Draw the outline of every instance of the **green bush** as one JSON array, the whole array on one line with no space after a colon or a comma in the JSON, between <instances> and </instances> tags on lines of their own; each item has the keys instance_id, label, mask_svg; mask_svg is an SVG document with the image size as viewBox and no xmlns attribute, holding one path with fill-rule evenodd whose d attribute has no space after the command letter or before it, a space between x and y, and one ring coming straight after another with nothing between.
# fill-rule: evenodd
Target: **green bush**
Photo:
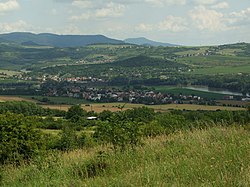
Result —
<instances>
[{"instance_id":1,"label":"green bush","mask_svg":"<svg viewBox=\"0 0 250 187\"><path fill-rule=\"evenodd\" d=\"M124 113L120 113L114 114L110 119L109 121L104 122L100 122L94 134L94 137L98 140L104 143L111 144L115 150L119 150L123 151L129 147L133 147L137 145L140 141L141 136L140 127L141 123L131 121L125 117Z\"/></svg>"},{"instance_id":2,"label":"green bush","mask_svg":"<svg viewBox=\"0 0 250 187\"><path fill-rule=\"evenodd\" d=\"M13 163L17 163L25 159L29 159L38 153L45 148L44 143L43 136L41 132L35 129L33 124L25 119L23 115L19 115L8 113L4 115L0 115L0 164L8 162Z\"/></svg>"},{"instance_id":3,"label":"green bush","mask_svg":"<svg viewBox=\"0 0 250 187\"><path fill-rule=\"evenodd\" d=\"M81 105L75 105L71 107L70 107L67 113L66 114L66 119L68 119L73 122L75 122L79 121L80 118L86 116L87 114L87 112L81 108Z\"/></svg>"},{"instance_id":4,"label":"green bush","mask_svg":"<svg viewBox=\"0 0 250 187\"><path fill-rule=\"evenodd\" d=\"M163 125L162 127L159 123L156 122L158 121L153 121L148 124L145 124L141 126L141 130L144 137L145 136L154 137L161 134L164 134L165 129L164 129Z\"/></svg>"}]
</instances>

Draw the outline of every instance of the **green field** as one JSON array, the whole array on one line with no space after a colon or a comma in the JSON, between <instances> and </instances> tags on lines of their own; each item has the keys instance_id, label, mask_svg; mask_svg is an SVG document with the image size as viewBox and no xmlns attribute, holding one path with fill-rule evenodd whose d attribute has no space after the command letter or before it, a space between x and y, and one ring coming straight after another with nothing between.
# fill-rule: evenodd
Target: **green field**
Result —
<instances>
[{"instance_id":1,"label":"green field","mask_svg":"<svg viewBox=\"0 0 250 187\"><path fill-rule=\"evenodd\" d=\"M20 97L31 99L37 102L41 102L45 104L53 104L58 105L56 104L68 105L85 104L87 104L92 103L83 99L74 98L70 97L58 97L42 96L22 96Z\"/></svg>"},{"instance_id":2,"label":"green field","mask_svg":"<svg viewBox=\"0 0 250 187\"><path fill-rule=\"evenodd\" d=\"M197 74L208 75L225 74L234 74L245 73L249 73L250 71L250 65L246 65L248 66L219 66L208 68L199 68L195 69L191 72L188 73L190 74Z\"/></svg>"},{"instance_id":3,"label":"green field","mask_svg":"<svg viewBox=\"0 0 250 187\"><path fill-rule=\"evenodd\" d=\"M179 58L178 61L179 62L194 66L199 67L206 67L223 66L243 66L250 65L249 58L250 57L236 56L228 56L216 55L212 55L210 56L197 56L191 57Z\"/></svg>"},{"instance_id":4,"label":"green field","mask_svg":"<svg viewBox=\"0 0 250 187\"><path fill-rule=\"evenodd\" d=\"M174 54L181 55L194 55L200 53L201 54L206 53L204 52L210 48L206 47L196 48L196 50L190 50L189 47L188 48L187 46L185 51L177 52Z\"/></svg>"},{"instance_id":5,"label":"green field","mask_svg":"<svg viewBox=\"0 0 250 187\"><path fill-rule=\"evenodd\" d=\"M224 99L222 98L226 95L222 94L214 93L209 93L209 92L193 90L185 88L172 87L164 86L158 86L154 88L156 89L154 90L164 93L168 93L170 94L179 95L180 93L184 95L195 95L203 98L212 99Z\"/></svg>"},{"instance_id":6,"label":"green field","mask_svg":"<svg viewBox=\"0 0 250 187\"><path fill-rule=\"evenodd\" d=\"M12 76L21 74L21 72L17 71L6 70L0 69L0 77L11 77Z\"/></svg>"}]
</instances>

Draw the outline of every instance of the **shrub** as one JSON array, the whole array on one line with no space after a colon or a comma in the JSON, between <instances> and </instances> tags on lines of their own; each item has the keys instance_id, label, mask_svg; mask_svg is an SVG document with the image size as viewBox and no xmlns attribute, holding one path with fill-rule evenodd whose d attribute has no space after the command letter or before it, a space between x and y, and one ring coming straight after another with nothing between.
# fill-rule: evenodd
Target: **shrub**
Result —
<instances>
[{"instance_id":1,"label":"shrub","mask_svg":"<svg viewBox=\"0 0 250 187\"><path fill-rule=\"evenodd\" d=\"M75 106L70 107L66 115L66 119L70 119L72 122L76 122L82 117L87 115L87 112L86 111L82 109L80 105L73 105Z\"/></svg>"},{"instance_id":2,"label":"shrub","mask_svg":"<svg viewBox=\"0 0 250 187\"><path fill-rule=\"evenodd\" d=\"M119 150L118 149L123 151L127 148L136 146L140 141L140 135L141 137L140 128L140 123L131 121L128 119L124 118L124 113L117 113L112 116L109 121L104 122L100 122L95 132L94 137L104 143L108 143L112 144L112 145L115 150Z\"/></svg>"},{"instance_id":3,"label":"shrub","mask_svg":"<svg viewBox=\"0 0 250 187\"><path fill-rule=\"evenodd\" d=\"M143 124L145 125L141 126L141 129L143 136L148 136L153 137L164 133L164 127L159 124L159 123L156 122L158 121L153 121L148 124Z\"/></svg>"},{"instance_id":4,"label":"shrub","mask_svg":"<svg viewBox=\"0 0 250 187\"><path fill-rule=\"evenodd\" d=\"M66 126L61 130L63 131L59 134L60 138L58 140L57 148L61 150L67 151L72 150L76 148L77 148L77 136L75 130L73 130L70 126Z\"/></svg>"},{"instance_id":5,"label":"shrub","mask_svg":"<svg viewBox=\"0 0 250 187\"><path fill-rule=\"evenodd\" d=\"M39 153L39 151L45 149L42 133L34 128L34 124L30 124L31 120L29 123L22 115L16 115L9 113L4 115L0 115L0 163L2 164L6 162L10 162L17 163L25 159L29 159L35 155Z\"/></svg>"}]
</instances>

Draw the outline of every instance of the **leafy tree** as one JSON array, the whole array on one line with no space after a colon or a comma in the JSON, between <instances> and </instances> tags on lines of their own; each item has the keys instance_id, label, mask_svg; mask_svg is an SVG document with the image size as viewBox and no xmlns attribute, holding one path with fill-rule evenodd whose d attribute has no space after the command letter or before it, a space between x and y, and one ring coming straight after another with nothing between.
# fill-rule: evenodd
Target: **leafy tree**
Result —
<instances>
[{"instance_id":1,"label":"leafy tree","mask_svg":"<svg viewBox=\"0 0 250 187\"><path fill-rule=\"evenodd\" d=\"M100 113L99 114L98 118L102 121L105 121L109 119L113 114L114 113L109 110L105 110Z\"/></svg>"},{"instance_id":2,"label":"leafy tree","mask_svg":"<svg viewBox=\"0 0 250 187\"><path fill-rule=\"evenodd\" d=\"M77 148L77 138L76 131L69 127L70 126L66 126L61 130L63 131L59 134L60 138L58 143L58 147L57 148L61 150L67 151L72 150L76 148Z\"/></svg>"},{"instance_id":3,"label":"leafy tree","mask_svg":"<svg viewBox=\"0 0 250 187\"><path fill-rule=\"evenodd\" d=\"M139 122L143 122L147 123L153 120L155 115L154 109L153 109L146 107L139 107L141 108L136 108L128 110L127 110L124 112L127 118L131 119L131 120Z\"/></svg>"},{"instance_id":4,"label":"leafy tree","mask_svg":"<svg viewBox=\"0 0 250 187\"><path fill-rule=\"evenodd\" d=\"M29 159L33 156L37 154L45 148L43 138L43 136L41 132L35 129L34 125L29 122L25 119L23 115L17 115L9 113L4 115L0 115L0 163L2 164L6 162L17 163L25 159Z\"/></svg>"},{"instance_id":5,"label":"leafy tree","mask_svg":"<svg viewBox=\"0 0 250 187\"><path fill-rule=\"evenodd\" d=\"M96 138L104 143L108 143L112 144L112 145L115 150L119 150L123 151L129 147L133 147L137 145L140 141L141 134L140 131L140 123L129 120L124 117L124 113L117 113L112 116L109 121L101 122L100 123L97 128L94 135Z\"/></svg>"},{"instance_id":6,"label":"leafy tree","mask_svg":"<svg viewBox=\"0 0 250 187\"><path fill-rule=\"evenodd\" d=\"M70 107L66 115L66 119L70 119L72 122L76 122L79 121L80 118L87 115L87 112L81 108L81 105L75 105L71 107Z\"/></svg>"}]
</instances>

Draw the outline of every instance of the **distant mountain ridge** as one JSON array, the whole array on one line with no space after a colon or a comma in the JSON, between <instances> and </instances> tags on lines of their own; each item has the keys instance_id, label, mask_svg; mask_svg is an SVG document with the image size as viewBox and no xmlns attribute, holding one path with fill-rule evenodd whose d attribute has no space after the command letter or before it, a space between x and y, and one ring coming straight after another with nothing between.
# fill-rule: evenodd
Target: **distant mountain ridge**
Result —
<instances>
[{"instance_id":1,"label":"distant mountain ridge","mask_svg":"<svg viewBox=\"0 0 250 187\"><path fill-rule=\"evenodd\" d=\"M167 47L167 46L171 47L174 46L178 46L180 45L167 43L158 42L151 40L148 39L143 37L138 37L140 38L129 38L124 40L125 43L127 43L139 45L155 46L162 46Z\"/></svg>"},{"instance_id":2,"label":"distant mountain ridge","mask_svg":"<svg viewBox=\"0 0 250 187\"><path fill-rule=\"evenodd\" d=\"M46 33L36 34L25 32L13 32L15 33L1 34L0 35L0 40L14 42L19 44L23 44L27 43L30 44L50 46L57 47L79 47L94 44L121 44L125 43L121 40L112 39L102 35L61 35Z\"/></svg>"}]
</instances>

